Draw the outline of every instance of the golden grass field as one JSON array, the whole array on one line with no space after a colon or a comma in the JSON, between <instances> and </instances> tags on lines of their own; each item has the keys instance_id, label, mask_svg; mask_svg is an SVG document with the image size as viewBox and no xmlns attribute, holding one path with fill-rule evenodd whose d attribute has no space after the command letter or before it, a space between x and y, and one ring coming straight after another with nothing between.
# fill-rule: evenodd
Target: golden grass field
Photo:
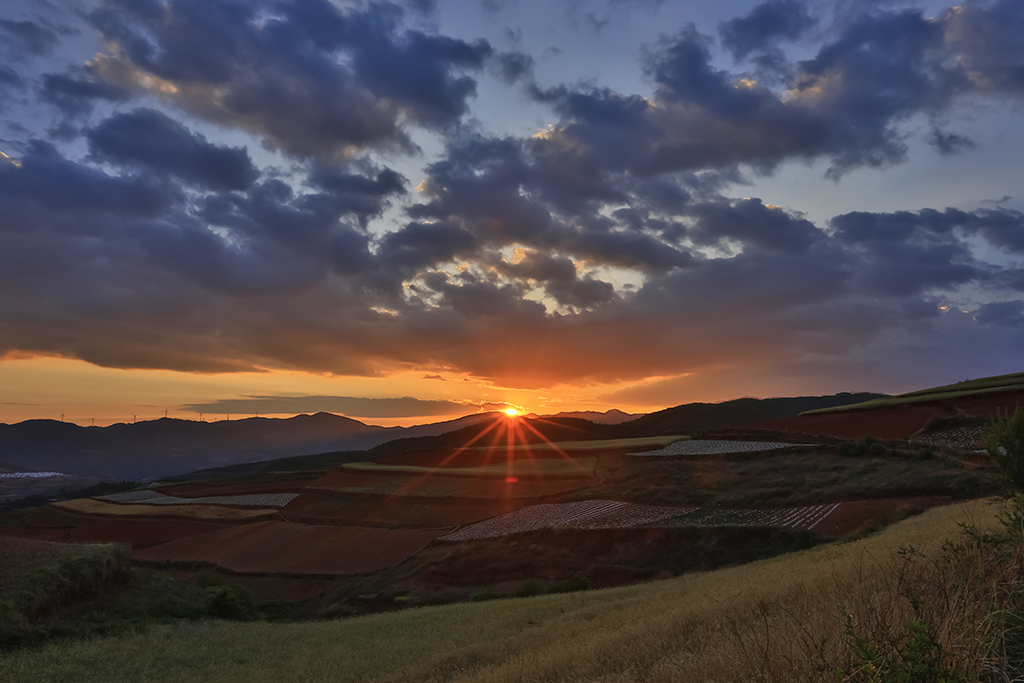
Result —
<instances>
[{"instance_id":1,"label":"golden grass field","mask_svg":"<svg viewBox=\"0 0 1024 683\"><path fill-rule=\"evenodd\" d=\"M311 681L397 682L402 681L599 681L603 683L701 681L834 681L833 670L851 666L843 632L848 618L860 629L876 633L902 629L912 611L904 595L909 588L950 590L924 602L920 612L934 625L936 637L959 663L984 661L985 653L975 652L996 629L983 573L989 570L981 555L966 554L955 578L936 574L927 558L937 556L945 541L959 537L959 523L968 522L982 529L996 528L994 501L977 501L933 509L857 541L832 544L751 564L652 583L605 590L415 609L330 622L293 624L200 622L157 627L135 635L59 643L0 656L0 668L9 680L27 683L151 682L292 683ZM899 552L914 547L911 560Z\"/></svg>"},{"instance_id":2,"label":"golden grass field","mask_svg":"<svg viewBox=\"0 0 1024 683\"><path fill-rule=\"evenodd\" d=\"M198 505L184 504L171 506L111 503L87 498L52 503L54 507L77 513L125 517L172 517L187 519L221 521L252 520L277 516L278 510L274 508L233 508L220 505Z\"/></svg>"}]
</instances>

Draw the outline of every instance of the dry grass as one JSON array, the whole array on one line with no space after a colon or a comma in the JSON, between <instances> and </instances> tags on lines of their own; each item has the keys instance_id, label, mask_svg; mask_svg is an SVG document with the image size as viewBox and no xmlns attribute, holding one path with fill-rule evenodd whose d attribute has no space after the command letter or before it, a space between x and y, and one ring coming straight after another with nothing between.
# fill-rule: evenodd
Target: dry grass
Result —
<instances>
[{"instance_id":1,"label":"dry grass","mask_svg":"<svg viewBox=\"0 0 1024 683\"><path fill-rule=\"evenodd\" d=\"M850 614L858 632L880 639L904 631L907 618L916 615L929 623L946 652L945 664L962 669L965 680L978 680L983 668L1001 669L993 641L999 634L1005 571L1019 572L1019 562L994 562L968 547L954 564L931 563L947 540L958 537L958 522L969 521L983 529L997 528L992 502L937 508L860 541L827 546L738 567L639 586L601 591L429 608L316 624L222 624L162 629L126 639L104 639L17 653L0 659L0 665L20 681L243 681L250 683L317 681L599 681L603 683L643 681L833 681L836 668L847 673L837 680L876 680L851 678L857 664L847 646L846 617ZM906 595L917 595L922 603L916 613ZM900 556L900 548L915 547L912 558Z\"/></svg>"},{"instance_id":2,"label":"dry grass","mask_svg":"<svg viewBox=\"0 0 1024 683\"><path fill-rule=\"evenodd\" d=\"M215 505L198 505L186 504L170 506L159 505L125 504L110 503L93 499L77 499L53 503L54 507L82 514L87 514L122 517L171 517L187 519L219 521L248 520L276 517L279 510L271 508L234 508Z\"/></svg>"}]
</instances>

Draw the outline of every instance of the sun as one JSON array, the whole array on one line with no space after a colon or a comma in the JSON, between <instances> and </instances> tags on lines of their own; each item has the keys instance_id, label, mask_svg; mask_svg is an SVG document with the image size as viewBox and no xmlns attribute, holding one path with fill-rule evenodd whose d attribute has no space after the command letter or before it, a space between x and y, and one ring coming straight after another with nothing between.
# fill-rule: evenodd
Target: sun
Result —
<instances>
[{"instance_id":1,"label":"sun","mask_svg":"<svg viewBox=\"0 0 1024 683\"><path fill-rule=\"evenodd\" d=\"M506 409L505 408L504 412L507 416L511 417L515 417L519 416L520 412L515 408L510 407Z\"/></svg>"}]
</instances>

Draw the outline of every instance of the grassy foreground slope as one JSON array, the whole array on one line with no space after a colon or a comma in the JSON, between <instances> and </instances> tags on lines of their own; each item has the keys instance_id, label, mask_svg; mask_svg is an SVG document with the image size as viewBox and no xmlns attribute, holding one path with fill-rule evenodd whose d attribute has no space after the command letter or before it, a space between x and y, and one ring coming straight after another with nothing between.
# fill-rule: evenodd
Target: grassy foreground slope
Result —
<instances>
[{"instance_id":1,"label":"grassy foreground slope","mask_svg":"<svg viewBox=\"0 0 1024 683\"><path fill-rule=\"evenodd\" d=\"M849 671L849 630L890 625L897 634L914 614L904 595L910 589L935 585L935 578L921 573L947 540L959 536L958 523L967 521L982 529L995 527L995 506L989 502L974 502L934 509L855 542L829 545L743 566L648 584L598 591L417 609L330 622L293 624L195 622L155 628L137 635L60 643L0 656L0 671L10 680L31 682L242 681L248 683L314 681L637 681L833 680L835 667ZM960 647L947 629L969 623L990 629L987 621L974 618L971 600L961 601L960 612L930 615L927 600L918 615L933 621L939 640ZM973 633L962 642L984 642L984 633ZM910 562L898 552L913 545L914 557ZM953 651L951 657L968 661L972 653ZM980 571L993 563L979 561Z\"/></svg>"}]
</instances>

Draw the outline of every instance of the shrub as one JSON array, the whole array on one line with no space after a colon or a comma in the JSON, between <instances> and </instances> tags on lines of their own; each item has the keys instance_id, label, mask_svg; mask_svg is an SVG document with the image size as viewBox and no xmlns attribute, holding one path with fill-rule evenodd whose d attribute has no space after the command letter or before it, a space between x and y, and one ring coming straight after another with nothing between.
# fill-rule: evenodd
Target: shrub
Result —
<instances>
[{"instance_id":1,"label":"shrub","mask_svg":"<svg viewBox=\"0 0 1024 683\"><path fill-rule=\"evenodd\" d=\"M502 598L503 596L488 588L483 588L473 593L470 598L473 602L480 602L498 599Z\"/></svg>"},{"instance_id":2,"label":"shrub","mask_svg":"<svg viewBox=\"0 0 1024 683\"><path fill-rule=\"evenodd\" d=\"M534 578L528 578L521 582L516 588L513 593L513 597L527 597L537 595L541 593L543 588L541 582Z\"/></svg>"},{"instance_id":3,"label":"shrub","mask_svg":"<svg viewBox=\"0 0 1024 683\"><path fill-rule=\"evenodd\" d=\"M235 585L224 585L220 586L213 586L206 589L209 596L207 606L208 612L212 617L224 619L239 620L247 620L255 618L257 614L257 602L252 592L243 587Z\"/></svg>"},{"instance_id":4,"label":"shrub","mask_svg":"<svg viewBox=\"0 0 1024 683\"><path fill-rule=\"evenodd\" d=\"M892 455L892 451L885 444L870 436L860 440L851 440L840 442L839 449L841 454L848 457L861 457L872 456L883 457Z\"/></svg>"},{"instance_id":5,"label":"shrub","mask_svg":"<svg viewBox=\"0 0 1024 683\"><path fill-rule=\"evenodd\" d=\"M1009 493L1024 493L1024 412L1019 405L1012 415L1004 415L998 411L982 434L982 441L985 448L998 465L1001 478Z\"/></svg>"},{"instance_id":6,"label":"shrub","mask_svg":"<svg viewBox=\"0 0 1024 683\"><path fill-rule=\"evenodd\" d=\"M549 593L566 593L587 590L591 587L590 579L585 575L581 573L577 573L567 578L560 580L554 583L550 589Z\"/></svg>"}]
</instances>

